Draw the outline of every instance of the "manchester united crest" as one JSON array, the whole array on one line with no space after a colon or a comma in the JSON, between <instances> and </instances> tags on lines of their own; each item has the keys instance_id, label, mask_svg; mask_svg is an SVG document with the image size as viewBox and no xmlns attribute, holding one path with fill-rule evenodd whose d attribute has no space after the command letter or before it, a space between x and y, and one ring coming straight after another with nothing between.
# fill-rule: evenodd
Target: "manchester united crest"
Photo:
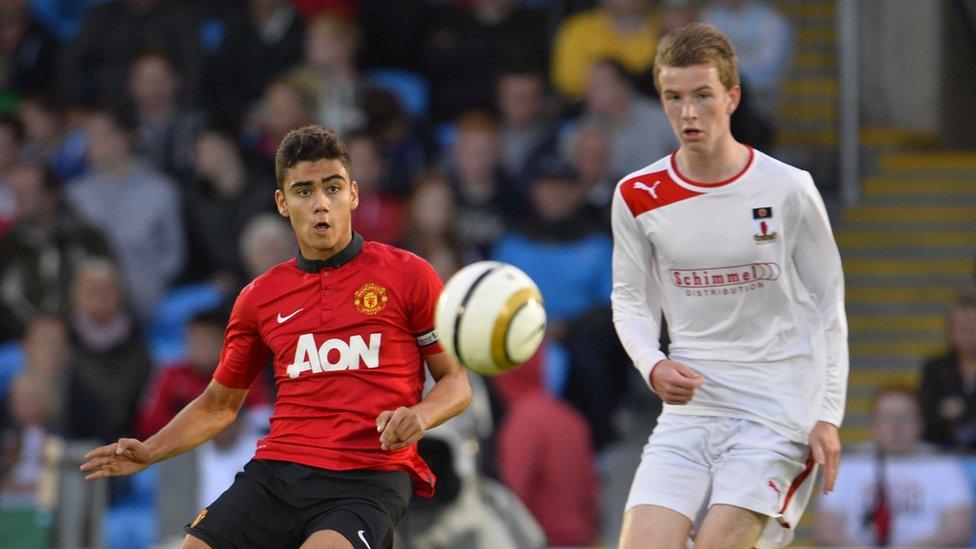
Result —
<instances>
[{"instance_id":1,"label":"manchester united crest","mask_svg":"<svg viewBox=\"0 0 976 549\"><path fill-rule=\"evenodd\" d=\"M374 283L366 283L355 292L354 297L354 304L361 313L372 316L380 312L385 306L388 300L387 289Z\"/></svg>"}]
</instances>

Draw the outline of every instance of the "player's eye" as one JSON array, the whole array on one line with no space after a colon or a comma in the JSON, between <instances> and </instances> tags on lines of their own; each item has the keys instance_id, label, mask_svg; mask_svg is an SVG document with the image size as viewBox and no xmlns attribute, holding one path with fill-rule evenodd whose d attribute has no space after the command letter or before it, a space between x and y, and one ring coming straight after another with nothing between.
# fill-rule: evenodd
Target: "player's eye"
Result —
<instances>
[{"instance_id":1,"label":"player's eye","mask_svg":"<svg viewBox=\"0 0 976 549\"><path fill-rule=\"evenodd\" d=\"M712 96L708 93L699 93L698 96L699 99L706 99Z\"/></svg>"},{"instance_id":2,"label":"player's eye","mask_svg":"<svg viewBox=\"0 0 976 549\"><path fill-rule=\"evenodd\" d=\"M297 191L298 196L309 196L311 193L310 189L306 188L302 188Z\"/></svg>"},{"instance_id":3,"label":"player's eye","mask_svg":"<svg viewBox=\"0 0 976 549\"><path fill-rule=\"evenodd\" d=\"M341 187L337 185L332 185L328 187L328 191L331 193L337 193L341 191Z\"/></svg>"}]
</instances>

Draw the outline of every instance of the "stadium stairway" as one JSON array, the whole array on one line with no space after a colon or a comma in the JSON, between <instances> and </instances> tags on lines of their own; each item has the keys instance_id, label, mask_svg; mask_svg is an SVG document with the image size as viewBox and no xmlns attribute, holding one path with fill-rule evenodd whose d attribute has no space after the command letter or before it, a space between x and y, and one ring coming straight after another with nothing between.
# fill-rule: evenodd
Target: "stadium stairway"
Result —
<instances>
[{"instance_id":1,"label":"stadium stairway","mask_svg":"<svg viewBox=\"0 0 976 549\"><path fill-rule=\"evenodd\" d=\"M917 383L922 361L945 350L944 318L947 305L958 290L973 282L976 259L976 153L894 151L878 153L872 174L863 181L861 204L846 211L834 227L844 264L846 283L846 301L850 330L851 372L847 411L842 437L846 444L870 440L868 423L871 394L877 386L887 383Z\"/></svg>"},{"instance_id":2,"label":"stadium stairway","mask_svg":"<svg viewBox=\"0 0 976 549\"><path fill-rule=\"evenodd\" d=\"M871 396L878 386L889 383L917 384L922 361L945 350L944 318L947 305L958 289L972 283L976 261L976 153L919 152L924 149L908 143L928 142L928 136L907 135L892 129L872 128L861 132L862 149L873 166L862 184L862 202L834 219L833 227L843 261L846 283L846 307L849 324L851 369L845 423L840 434L846 449L870 440L869 416ZM817 492L800 522L792 547L814 546L813 531Z\"/></svg>"}]
</instances>

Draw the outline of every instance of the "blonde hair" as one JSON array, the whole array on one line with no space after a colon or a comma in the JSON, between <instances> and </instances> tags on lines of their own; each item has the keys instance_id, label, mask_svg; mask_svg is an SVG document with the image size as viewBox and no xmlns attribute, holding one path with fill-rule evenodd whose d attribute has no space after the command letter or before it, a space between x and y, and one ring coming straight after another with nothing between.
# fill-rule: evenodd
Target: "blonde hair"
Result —
<instances>
[{"instance_id":1,"label":"blonde hair","mask_svg":"<svg viewBox=\"0 0 976 549\"><path fill-rule=\"evenodd\" d=\"M653 72L655 89L661 94L659 75L662 67L687 67L702 64L709 64L717 68L719 79L727 90L740 84L736 53L731 43L723 33L711 25L700 23L692 23L669 32L659 43L655 59Z\"/></svg>"}]
</instances>

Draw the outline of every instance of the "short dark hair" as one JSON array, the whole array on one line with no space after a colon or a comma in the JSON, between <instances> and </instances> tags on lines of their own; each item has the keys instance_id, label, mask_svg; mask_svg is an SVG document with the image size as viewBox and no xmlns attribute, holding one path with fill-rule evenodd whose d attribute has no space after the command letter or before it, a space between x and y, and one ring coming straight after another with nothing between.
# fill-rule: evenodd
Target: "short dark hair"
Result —
<instances>
[{"instance_id":1,"label":"short dark hair","mask_svg":"<svg viewBox=\"0 0 976 549\"><path fill-rule=\"evenodd\" d=\"M310 125L293 130L286 135L276 153L275 164L276 178L279 189L283 191L286 173L290 169L299 163L305 161L313 162L324 159L341 161L346 170L350 171L350 158L346 147L342 140L332 131L320 125Z\"/></svg>"}]
</instances>

